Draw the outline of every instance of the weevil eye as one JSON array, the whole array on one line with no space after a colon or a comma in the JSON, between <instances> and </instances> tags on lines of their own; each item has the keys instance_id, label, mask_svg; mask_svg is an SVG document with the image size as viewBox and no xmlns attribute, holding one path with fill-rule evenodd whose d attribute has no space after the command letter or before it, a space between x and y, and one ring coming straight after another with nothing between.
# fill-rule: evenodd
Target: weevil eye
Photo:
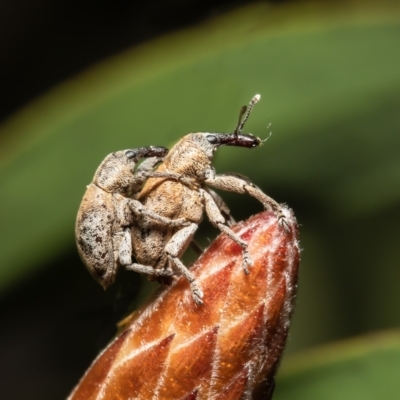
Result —
<instances>
[{"instance_id":1,"label":"weevil eye","mask_svg":"<svg viewBox=\"0 0 400 400\"><path fill-rule=\"evenodd\" d=\"M214 135L207 135L206 138L209 142L209 143L213 144L217 144L218 140L218 138Z\"/></svg>"},{"instance_id":2,"label":"weevil eye","mask_svg":"<svg viewBox=\"0 0 400 400\"><path fill-rule=\"evenodd\" d=\"M130 150L129 150L125 152L125 154L128 159L132 159L136 157L136 153L134 151Z\"/></svg>"}]
</instances>

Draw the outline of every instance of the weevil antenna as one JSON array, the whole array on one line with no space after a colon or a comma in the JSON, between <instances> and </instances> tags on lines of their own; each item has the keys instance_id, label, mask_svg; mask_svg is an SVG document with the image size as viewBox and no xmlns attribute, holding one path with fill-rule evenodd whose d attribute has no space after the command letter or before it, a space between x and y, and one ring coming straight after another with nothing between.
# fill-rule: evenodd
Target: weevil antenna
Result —
<instances>
[{"instance_id":1,"label":"weevil antenna","mask_svg":"<svg viewBox=\"0 0 400 400\"><path fill-rule=\"evenodd\" d=\"M272 131L270 131L268 137L260 141L262 142L260 144L262 145L271 137L272 133Z\"/></svg>"},{"instance_id":2,"label":"weevil antenna","mask_svg":"<svg viewBox=\"0 0 400 400\"><path fill-rule=\"evenodd\" d=\"M256 94L251 100L248 106L243 106L240 111L238 124L234 132L235 137L236 136L241 133L243 129L246 122L247 121L254 106L260 99L262 97L258 94Z\"/></svg>"},{"instance_id":3,"label":"weevil antenna","mask_svg":"<svg viewBox=\"0 0 400 400\"><path fill-rule=\"evenodd\" d=\"M238 122L234 132L234 136L235 134L237 136L241 131L243 127L242 122L243 117L245 114L247 110L247 106L242 106L240 111L239 114Z\"/></svg>"}]
</instances>

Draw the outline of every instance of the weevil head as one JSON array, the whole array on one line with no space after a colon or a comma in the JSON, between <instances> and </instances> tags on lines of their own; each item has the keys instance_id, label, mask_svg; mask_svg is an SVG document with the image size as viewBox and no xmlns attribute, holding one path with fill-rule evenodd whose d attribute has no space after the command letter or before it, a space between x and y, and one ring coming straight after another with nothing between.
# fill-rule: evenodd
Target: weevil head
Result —
<instances>
[{"instance_id":1,"label":"weevil head","mask_svg":"<svg viewBox=\"0 0 400 400\"><path fill-rule=\"evenodd\" d=\"M257 94L253 97L248 106L243 106L240 111L238 123L233 133L201 133L191 134L191 140L196 141L201 147L208 157L212 158L213 155L218 147L223 146L230 146L252 148L259 146L261 143L260 139L251 134L243 134L241 133L246 122L254 106L260 99L260 95Z\"/></svg>"},{"instance_id":2,"label":"weevil head","mask_svg":"<svg viewBox=\"0 0 400 400\"><path fill-rule=\"evenodd\" d=\"M198 150L205 154L210 161L213 157L217 149L222 146L233 146L238 147L253 148L258 146L262 143L260 139L251 134L231 133L222 133L202 132L189 134L183 138L191 142L198 148Z\"/></svg>"},{"instance_id":3,"label":"weevil head","mask_svg":"<svg viewBox=\"0 0 400 400\"><path fill-rule=\"evenodd\" d=\"M254 106L259 100L261 96L257 95L252 98L248 106L242 107L239 116L239 121L233 133L218 133L204 132L192 133L185 136L173 147L164 161L165 167L171 171L200 179L204 178L205 171L209 169L214 155L217 149L221 146L230 146L252 148L259 146L263 141L251 134L242 134L241 132Z\"/></svg>"},{"instance_id":4,"label":"weevil head","mask_svg":"<svg viewBox=\"0 0 400 400\"><path fill-rule=\"evenodd\" d=\"M203 133L207 141L214 146L214 151L221 146L233 146L238 147L253 148L258 146L261 144L261 140L257 137L251 134L231 133Z\"/></svg>"},{"instance_id":5,"label":"weevil head","mask_svg":"<svg viewBox=\"0 0 400 400\"><path fill-rule=\"evenodd\" d=\"M164 147L152 146L144 147L119 151L109 154L103 161L96 171L93 182L95 184L105 191L112 193L125 193L129 192L133 174L136 165L140 159L150 157L156 157L163 158L169 151Z\"/></svg>"},{"instance_id":6,"label":"weevil head","mask_svg":"<svg viewBox=\"0 0 400 400\"><path fill-rule=\"evenodd\" d=\"M217 148L221 146L230 146L252 148L259 146L261 143L260 139L251 134L243 134L241 133L246 122L247 121L254 106L260 99L260 95L257 94L253 97L248 106L243 106L240 111L238 123L233 133L197 133L189 135L191 141L197 142L207 156L211 159Z\"/></svg>"}]
</instances>

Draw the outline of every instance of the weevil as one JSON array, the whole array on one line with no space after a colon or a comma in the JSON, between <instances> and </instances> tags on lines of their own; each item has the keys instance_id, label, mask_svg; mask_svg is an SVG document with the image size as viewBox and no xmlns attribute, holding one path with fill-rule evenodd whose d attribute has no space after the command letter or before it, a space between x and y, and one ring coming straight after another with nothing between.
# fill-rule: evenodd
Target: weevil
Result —
<instances>
[{"instance_id":1,"label":"weevil","mask_svg":"<svg viewBox=\"0 0 400 400\"><path fill-rule=\"evenodd\" d=\"M75 229L77 247L81 258L96 281L102 285L104 289L114 282L119 265L132 270L132 244L129 227L135 219L142 215L146 216L148 225L159 224L163 227L168 226L176 228L188 225L186 219L180 218L172 220L145 208L134 196L149 176L158 176L181 179L175 174L153 172L154 167L160 162L169 150L163 147L150 146L111 153L103 161L98 168L91 183L87 187L78 212ZM173 272L166 270L157 270L153 268L142 266L139 272L153 275L170 276ZM141 158L148 158L135 170L135 167ZM134 271L138 271L137 267L133 267Z\"/></svg>"},{"instance_id":2,"label":"weevil","mask_svg":"<svg viewBox=\"0 0 400 400\"><path fill-rule=\"evenodd\" d=\"M233 174L217 175L212 163L213 157L217 149L223 145L250 148L258 147L263 142L251 134L242 134L243 127L260 96L255 95L248 106L242 107L239 116L239 121L233 133L211 133L207 132L191 133L183 137L169 152L156 171L177 174L183 178L186 182L161 178L149 178L137 197L146 209L166 218L187 220L188 226L154 226L150 217L144 214L133 222L131 229L132 246L137 262L137 269L141 266L149 266L162 271L176 271L187 279L190 285L194 301L198 304L202 304L203 292L196 282L193 273L179 260L192 240L205 211L211 223L239 245L242 249L244 273L248 274L252 261L247 248L247 243L231 230L226 217L229 213L208 186L227 191L251 195L261 202L265 208L276 211L282 227L288 227L280 205L264 193L246 178Z\"/></svg>"}]
</instances>

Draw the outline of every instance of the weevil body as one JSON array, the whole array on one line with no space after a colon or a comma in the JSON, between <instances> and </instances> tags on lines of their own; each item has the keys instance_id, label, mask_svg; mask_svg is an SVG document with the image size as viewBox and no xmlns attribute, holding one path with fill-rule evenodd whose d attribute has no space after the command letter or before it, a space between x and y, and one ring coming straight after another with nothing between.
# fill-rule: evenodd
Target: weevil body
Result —
<instances>
[{"instance_id":1,"label":"weevil body","mask_svg":"<svg viewBox=\"0 0 400 400\"><path fill-rule=\"evenodd\" d=\"M277 212L282 224L286 224L280 205L245 178L235 175L217 175L212 165L213 156L216 150L223 145L253 148L261 145L261 140L253 135L240 133L254 105L260 99L258 94L252 100L248 108L242 108L237 126L234 133L192 133L185 136L169 151L162 164L158 167L157 172L177 174L181 177L181 181L162 178L149 178L137 198L145 208L166 218L187 220L188 225L184 227L164 226L152 226L151 219L145 215L133 222L131 232L133 251L139 265L150 265L157 270L176 271L185 277L190 283L194 301L201 305L203 294L192 274L179 259L192 240L205 211L212 224L222 231L242 248L244 272L248 273L252 262L247 249L247 243L235 234L230 228L226 215L226 207L208 186L223 190L249 194L259 200L266 209L271 209Z\"/></svg>"},{"instance_id":2,"label":"weevil body","mask_svg":"<svg viewBox=\"0 0 400 400\"><path fill-rule=\"evenodd\" d=\"M154 173L153 169L167 153L168 148L151 146L115 152L107 156L98 168L91 183L87 187L77 215L75 231L78 250L83 261L94 278L105 289L113 283L119 264L129 268L132 263L132 244L129 227L135 219L144 213L149 219L149 225L156 224L179 226L186 225L186 221L181 219L172 221L145 209L141 203L133 198L149 176L157 176L172 177L172 174L164 174ZM165 275L171 275L170 271L156 271L152 268L139 271L145 273ZM138 168L135 173L135 166L141 158L148 158Z\"/></svg>"}]
</instances>

